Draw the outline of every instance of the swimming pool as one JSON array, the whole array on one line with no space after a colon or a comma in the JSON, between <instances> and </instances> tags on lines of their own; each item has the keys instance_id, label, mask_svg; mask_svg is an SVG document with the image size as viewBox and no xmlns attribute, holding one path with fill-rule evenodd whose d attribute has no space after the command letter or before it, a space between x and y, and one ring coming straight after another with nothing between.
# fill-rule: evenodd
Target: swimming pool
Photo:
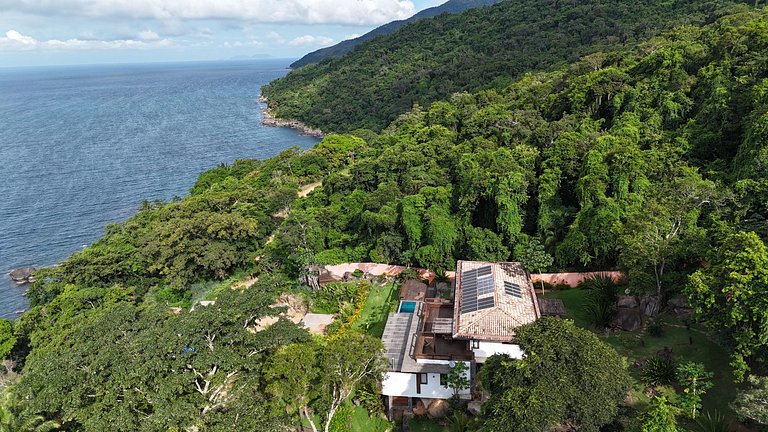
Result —
<instances>
[{"instance_id":1,"label":"swimming pool","mask_svg":"<svg viewBox=\"0 0 768 432\"><path fill-rule=\"evenodd\" d=\"M418 304L414 301L400 301L399 313L414 313L416 308L416 304Z\"/></svg>"}]
</instances>

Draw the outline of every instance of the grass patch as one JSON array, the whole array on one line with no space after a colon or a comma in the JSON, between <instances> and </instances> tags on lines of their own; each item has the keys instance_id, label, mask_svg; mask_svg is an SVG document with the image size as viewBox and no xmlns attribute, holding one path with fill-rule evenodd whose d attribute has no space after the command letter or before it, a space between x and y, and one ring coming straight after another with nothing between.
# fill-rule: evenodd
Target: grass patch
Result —
<instances>
[{"instance_id":1,"label":"grass patch","mask_svg":"<svg viewBox=\"0 0 768 432\"><path fill-rule=\"evenodd\" d=\"M379 338L382 336L387 319L390 312L397 303L398 297L398 285L394 283L388 283L383 285L375 284L371 286L364 307L360 316L351 327L355 329L361 330L375 337Z\"/></svg>"},{"instance_id":2,"label":"grass patch","mask_svg":"<svg viewBox=\"0 0 768 432\"><path fill-rule=\"evenodd\" d=\"M626 332L601 338L611 345L622 355L628 358L630 365L638 360L649 358L654 356L665 347L670 348L676 359L682 362L691 361L704 364L707 370L714 373L713 381L714 385L702 398L704 410L716 410L733 419L734 414L728 405L735 397L737 390L736 386L733 382L732 370L730 366L728 353L716 343L711 340L702 331L695 329L689 330L671 317L665 317L666 326L662 337L652 337L645 335L639 339L637 332ZM639 379L639 370L632 367L630 371L634 377Z\"/></svg>"},{"instance_id":3,"label":"grass patch","mask_svg":"<svg viewBox=\"0 0 768 432\"><path fill-rule=\"evenodd\" d=\"M349 431L354 432L384 432L394 430L393 424L380 416L375 416L371 417L366 409L361 406L356 406L352 412Z\"/></svg>"},{"instance_id":4,"label":"grass patch","mask_svg":"<svg viewBox=\"0 0 768 432\"><path fill-rule=\"evenodd\" d=\"M419 416L412 419L409 425L411 431L416 432L443 432L448 429L436 421L428 417L424 416Z\"/></svg>"},{"instance_id":5,"label":"grass patch","mask_svg":"<svg viewBox=\"0 0 768 432\"><path fill-rule=\"evenodd\" d=\"M585 290L574 288L572 289L553 291L546 291L544 295L538 296L540 297L551 299L559 299L563 301L566 309L566 318L573 320L576 325L583 328L590 328L590 325L584 317L582 311L587 299L588 292Z\"/></svg>"},{"instance_id":6,"label":"grass patch","mask_svg":"<svg viewBox=\"0 0 768 432\"><path fill-rule=\"evenodd\" d=\"M695 327L691 330L686 329L684 325L673 317L664 316L664 334L660 337L652 337L646 334L641 338L637 332L624 332L598 336L603 340L615 348L619 354L627 358L630 365L640 360L652 357L664 347L669 347L679 362L692 361L704 364L707 370L714 373L713 381L714 385L702 398L703 410L716 410L733 420L735 415L728 405L735 398L738 388L733 382L732 370L729 364L730 359L727 351L713 341L702 331ZM569 289L560 291L548 291L543 297L562 299L566 309L566 318L573 320L579 327L590 328L589 324L583 317L581 312L586 301L587 291L579 289ZM638 381L637 387L632 393L644 402L648 400L643 394L644 386L639 382L640 370L630 366L630 372Z\"/></svg>"}]
</instances>

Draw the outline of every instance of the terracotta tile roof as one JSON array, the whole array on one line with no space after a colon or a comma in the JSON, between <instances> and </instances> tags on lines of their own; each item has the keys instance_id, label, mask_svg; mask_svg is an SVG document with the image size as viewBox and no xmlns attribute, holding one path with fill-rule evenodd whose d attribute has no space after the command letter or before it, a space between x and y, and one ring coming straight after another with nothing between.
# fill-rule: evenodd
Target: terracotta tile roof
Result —
<instances>
[{"instance_id":1,"label":"terracotta tile roof","mask_svg":"<svg viewBox=\"0 0 768 432\"><path fill-rule=\"evenodd\" d=\"M534 322L541 316L529 274L523 268L521 263L508 262L504 263L497 263L470 261L457 261L453 337L458 338L499 341L511 341L514 337L514 329L522 325ZM471 307L462 308L462 275L466 272L473 270L484 269L490 267L493 280L493 306L477 310ZM508 287L511 283L519 289L520 297L509 293L505 288L505 281ZM469 280L463 283L470 284Z\"/></svg>"}]
</instances>

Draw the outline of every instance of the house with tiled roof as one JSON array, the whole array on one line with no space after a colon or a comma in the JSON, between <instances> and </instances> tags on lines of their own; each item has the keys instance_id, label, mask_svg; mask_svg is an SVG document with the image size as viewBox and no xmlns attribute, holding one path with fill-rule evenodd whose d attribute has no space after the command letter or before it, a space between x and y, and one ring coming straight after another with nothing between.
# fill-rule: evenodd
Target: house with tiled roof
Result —
<instances>
[{"instance_id":1,"label":"house with tiled roof","mask_svg":"<svg viewBox=\"0 0 768 432\"><path fill-rule=\"evenodd\" d=\"M535 321L541 316L530 276L520 263L499 262L458 261L455 276L449 285L445 284L441 287L413 281L403 285L398 311L389 315L382 339L385 346L389 369L383 382L382 394L388 397L390 414L399 410L408 412L419 399L426 407L434 400L447 399L453 396L453 390L447 386L448 372L460 361L468 366L466 373L472 386L458 393L461 399L471 399L477 367L493 354L507 354L515 358L522 358L523 352L514 342L516 328Z\"/></svg>"}]
</instances>

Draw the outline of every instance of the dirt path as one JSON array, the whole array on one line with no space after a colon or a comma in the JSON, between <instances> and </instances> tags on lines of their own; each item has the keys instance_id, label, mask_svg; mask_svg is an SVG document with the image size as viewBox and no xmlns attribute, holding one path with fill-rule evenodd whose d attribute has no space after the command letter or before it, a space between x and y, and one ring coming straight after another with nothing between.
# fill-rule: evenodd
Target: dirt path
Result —
<instances>
[{"instance_id":1,"label":"dirt path","mask_svg":"<svg viewBox=\"0 0 768 432\"><path fill-rule=\"evenodd\" d=\"M310 193L317 188L317 187L322 186L322 181L317 181L319 182L312 183L301 187L298 194L299 198L304 198Z\"/></svg>"},{"instance_id":2,"label":"dirt path","mask_svg":"<svg viewBox=\"0 0 768 432\"><path fill-rule=\"evenodd\" d=\"M310 193L318 187L322 185L322 181L318 181L310 184L305 185L299 188L298 194L298 198L304 198ZM287 217L288 213L288 209L284 208L274 213L272 216L276 218L283 219Z\"/></svg>"}]
</instances>

